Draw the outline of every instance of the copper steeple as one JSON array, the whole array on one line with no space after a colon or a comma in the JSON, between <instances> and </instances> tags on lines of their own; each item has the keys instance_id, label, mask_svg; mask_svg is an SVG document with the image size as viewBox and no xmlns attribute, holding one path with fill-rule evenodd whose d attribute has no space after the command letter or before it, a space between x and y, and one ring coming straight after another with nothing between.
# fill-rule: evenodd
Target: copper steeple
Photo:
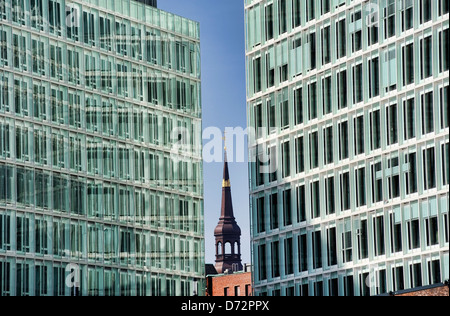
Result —
<instances>
[{"instance_id":1,"label":"copper steeple","mask_svg":"<svg viewBox=\"0 0 450 316\"><path fill-rule=\"evenodd\" d=\"M227 270L234 271L241 271L242 269L240 246L240 241L241 231L235 219L233 210L231 190L231 185L229 173L227 155L225 146L223 178L222 185L222 194L221 215L217 226L214 232L216 243L216 262L215 266L218 273L223 273Z\"/></svg>"}]
</instances>

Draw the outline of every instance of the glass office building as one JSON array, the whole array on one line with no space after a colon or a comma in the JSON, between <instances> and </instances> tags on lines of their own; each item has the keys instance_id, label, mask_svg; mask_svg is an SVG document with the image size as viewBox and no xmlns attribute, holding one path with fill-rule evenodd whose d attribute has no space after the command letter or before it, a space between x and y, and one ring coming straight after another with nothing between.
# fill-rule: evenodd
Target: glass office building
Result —
<instances>
[{"instance_id":1,"label":"glass office building","mask_svg":"<svg viewBox=\"0 0 450 316\"><path fill-rule=\"evenodd\" d=\"M124 0L88 0L84 1L44 0L0 0L0 296L27 295L191 295L203 285L204 255L199 28L197 23L136 1Z\"/></svg>"},{"instance_id":2,"label":"glass office building","mask_svg":"<svg viewBox=\"0 0 450 316\"><path fill-rule=\"evenodd\" d=\"M250 156L255 162L250 164L250 174L253 275L256 295L341 296L357 296L376 295L443 282L449 278L449 133L448 110L449 74L449 8L446 0L361 1L357 0L245 0L248 125L256 130L250 142ZM266 168L269 163L277 168Z\"/></svg>"}]
</instances>

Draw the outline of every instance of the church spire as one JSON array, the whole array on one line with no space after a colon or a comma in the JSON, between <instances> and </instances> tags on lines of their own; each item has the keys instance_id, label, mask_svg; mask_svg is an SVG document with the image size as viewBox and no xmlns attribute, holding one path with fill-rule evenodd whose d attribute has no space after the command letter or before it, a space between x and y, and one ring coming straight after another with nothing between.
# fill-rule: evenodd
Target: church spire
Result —
<instances>
[{"instance_id":1,"label":"church spire","mask_svg":"<svg viewBox=\"0 0 450 316\"><path fill-rule=\"evenodd\" d=\"M228 163L227 152L225 143L224 150L224 164L222 184L222 194L221 213L219 221L214 233L216 240L216 269L218 273L222 273L226 270L234 271L238 271L242 270L240 243L241 230L236 221L234 215L231 191L231 184ZM224 142L226 142L226 138L224 136Z\"/></svg>"}]
</instances>

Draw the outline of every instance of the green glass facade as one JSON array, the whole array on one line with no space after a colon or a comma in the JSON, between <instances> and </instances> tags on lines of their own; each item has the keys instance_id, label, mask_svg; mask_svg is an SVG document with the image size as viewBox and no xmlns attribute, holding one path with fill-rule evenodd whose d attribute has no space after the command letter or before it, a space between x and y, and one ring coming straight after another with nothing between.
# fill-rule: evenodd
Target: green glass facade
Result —
<instances>
[{"instance_id":1,"label":"green glass facade","mask_svg":"<svg viewBox=\"0 0 450 316\"><path fill-rule=\"evenodd\" d=\"M199 27L197 23L138 2L127 0L97 0L81 1L47 0L0 0L0 296L18 295L190 295L202 288L204 281L204 246ZM80 286L75 290L70 287L71 275L77 268L80 276ZM179 146L179 136L172 131L183 131L190 136L183 146Z\"/></svg>"},{"instance_id":2,"label":"green glass facade","mask_svg":"<svg viewBox=\"0 0 450 316\"><path fill-rule=\"evenodd\" d=\"M248 125L256 130L249 144L250 155L256 163L250 163L251 224L254 291L258 295L339 296L358 296L375 295L442 282L449 278L449 135L448 112L449 70L449 2L442 0L368 1L346 0L245 0L247 101ZM267 160L277 168L263 168Z\"/></svg>"}]
</instances>

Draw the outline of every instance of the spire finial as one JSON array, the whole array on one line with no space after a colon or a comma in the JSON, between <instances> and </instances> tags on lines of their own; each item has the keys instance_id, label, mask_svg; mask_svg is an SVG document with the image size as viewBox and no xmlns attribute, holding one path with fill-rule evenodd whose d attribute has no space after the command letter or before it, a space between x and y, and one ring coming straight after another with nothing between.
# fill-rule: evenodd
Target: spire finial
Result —
<instances>
[{"instance_id":1,"label":"spire finial","mask_svg":"<svg viewBox=\"0 0 450 316\"><path fill-rule=\"evenodd\" d=\"M223 138L224 144L224 150L226 151L227 150L226 141L226 130L224 130L224 134Z\"/></svg>"}]
</instances>

